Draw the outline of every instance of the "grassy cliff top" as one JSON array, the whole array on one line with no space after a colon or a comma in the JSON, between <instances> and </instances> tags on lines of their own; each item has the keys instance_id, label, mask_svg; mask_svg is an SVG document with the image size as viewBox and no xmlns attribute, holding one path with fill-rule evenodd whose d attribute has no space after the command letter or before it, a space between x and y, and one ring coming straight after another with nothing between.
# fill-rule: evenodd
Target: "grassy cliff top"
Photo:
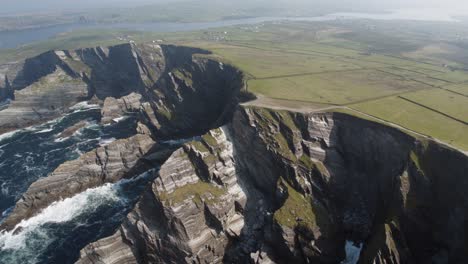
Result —
<instances>
[{"instance_id":1,"label":"grassy cliff top","mask_svg":"<svg viewBox=\"0 0 468 264\"><path fill-rule=\"evenodd\" d=\"M213 52L211 57L236 66L245 72L249 91L258 95L258 100L249 104L271 108L305 112L322 111L344 111L355 115L370 117L399 126L415 133L435 138L462 150L468 150L468 46L459 36L467 30L457 24L413 22L394 22L351 20L347 21L313 22L275 22L213 29L194 32L168 33L156 33L108 30L79 31L63 34L49 41L26 46L20 49L0 52L0 62L31 56L48 49L64 49L102 45L109 45L133 40L138 42L160 40L167 42L204 48ZM422 30L431 34L419 34Z\"/></svg>"}]
</instances>

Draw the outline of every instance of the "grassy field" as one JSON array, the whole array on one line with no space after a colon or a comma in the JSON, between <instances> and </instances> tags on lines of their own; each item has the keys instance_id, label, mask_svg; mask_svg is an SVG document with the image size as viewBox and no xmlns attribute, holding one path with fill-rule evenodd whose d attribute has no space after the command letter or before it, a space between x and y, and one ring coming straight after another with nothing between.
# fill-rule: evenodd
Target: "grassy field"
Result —
<instances>
[{"instance_id":1,"label":"grassy field","mask_svg":"<svg viewBox=\"0 0 468 264\"><path fill-rule=\"evenodd\" d=\"M429 136L436 138L468 151L468 70L468 61L464 65L460 54L468 54L468 44L456 43L456 36L466 29L437 26L421 23L406 23L404 27L396 26L394 22L374 22L364 21L343 23L338 22L275 22L222 28L192 32L170 33L156 33L109 30L78 31L63 34L49 41L30 45L20 49L0 52L0 62L32 56L50 49L68 49L121 43L131 40L142 42L161 39L168 43L200 47L212 51L214 57L236 66L246 72L248 89L259 95L258 105L302 111L312 111L331 108L335 106L349 107ZM440 34L451 44L443 44L436 34ZM420 34L416 31L421 28L432 34ZM433 27L438 31L431 32Z\"/></svg>"},{"instance_id":2,"label":"grassy field","mask_svg":"<svg viewBox=\"0 0 468 264\"><path fill-rule=\"evenodd\" d=\"M247 47L232 46L227 44L219 48L212 49L213 52L232 62L243 70L256 78L264 78L280 76L325 72L330 71L340 71L361 68L358 66L352 65L346 62L335 60L331 60L327 57L314 54L310 54L306 55L280 51L265 50Z\"/></svg>"},{"instance_id":3,"label":"grassy field","mask_svg":"<svg viewBox=\"0 0 468 264\"><path fill-rule=\"evenodd\" d=\"M365 39L361 44L357 35L345 35L345 39L340 39L346 30L317 26L307 29L302 25L288 25L282 24L273 29L266 24L256 34L248 30L243 34L239 29L231 32L231 40L213 45L207 44L202 46L213 51L217 55L242 69L249 74L248 86L249 90L262 96L258 103L263 106L265 98L272 98L289 110L296 102L298 111L305 111L304 103L310 102L310 111L334 105L347 106L375 117L391 122L419 133L439 139L461 149L468 150L468 127L464 122L468 121L468 102L467 98L468 86L464 82L468 81L468 73L441 63L431 63L438 60L418 60L413 57L403 55L413 49L418 51L421 47L412 43L387 43L388 48L375 49L368 46L395 40L391 37L378 40ZM432 55L425 50L426 59ZM455 93L441 89L452 89ZM456 61L450 65L459 65Z\"/></svg>"},{"instance_id":4,"label":"grassy field","mask_svg":"<svg viewBox=\"0 0 468 264\"><path fill-rule=\"evenodd\" d=\"M405 94L400 97L402 97L418 103L441 112L447 115L463 121L468 123L468 97L461 96L457 94L445 90L439 89L434 89L430 90Z\"/></svg>"},{"instance_id":5,"label":"grassy field","mask_svg":"<svg viewBox=\"0 0 468 264\"><path fill-rule=\"evenodd\" d=\"M468 150L468 141L467 136L468 126L453 120L435 112L424 108L399 98L393 97L384 99L372 101L352 106L352 108L393 123L397 124L425 135L433 137L463 149Z\"/></svg>"},{"instance_id":6,"label":"grassy field","mask_svg":"<svg viewBox=\"0 0 468 264\"><path fill-rule=\"evenodd\" d=\"M253 80L249 82L249 90L273 98L281 98L293 100L307 101L343 105L404 92L420 89L426 89L431 87L413 81L395 77L380 71L372 70L349 70L347 71L338 71L290 77L282 77L257 80Z\"/></svg>"},{"instance_id":7,"label":"grassy field","mask_svg":"<svg viewBox=\"0 0 468 264\"><path fill-rule=\"evenodd\" d=\"M453 85L444 87L445 89L456 92L457 93L464 94L462 95L468 96L468 84L460 84L456 85Z\"/></svg>"}]
</instances>

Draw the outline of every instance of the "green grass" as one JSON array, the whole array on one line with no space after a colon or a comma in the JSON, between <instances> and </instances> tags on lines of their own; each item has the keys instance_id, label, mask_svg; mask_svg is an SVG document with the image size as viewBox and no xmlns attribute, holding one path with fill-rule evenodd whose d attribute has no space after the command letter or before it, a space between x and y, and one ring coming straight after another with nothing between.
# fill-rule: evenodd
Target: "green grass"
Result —
<instances>
[{"instance_id":1,"label":"green grass","mask_svg":"<svg viewBox=\"0 0 468 264\"><path fill-rule=\"evenodd\" d=\"M87 76L91 76L91 69L81 61L75 61L77 60L67 58L65 61L69 66L69 67L78 72L87 74Z\"/></svg>"},{"instance_id":2,"label":"green grass","mask_svg":"<svg viewBox=\"0 0 468 264\"><path fill-rule=\"evenodd\" d=\"M212 184L200 181L194 184L188 184L184 186L176 188L172 193L163 192L159 194L160 199L171 204L178 204L186 200L191 198L194 202L198 203L203 202L210 204L215 203L219 197L225 193L225 189L217 187Z\"/></svg>"},{"instance_id":3,"label":"green grass","mask_svg":"<svg viewBox=\"0 0 468 264\"><path fill-rule=\"evenodd\" d=\"M172 111L170 111L163 107L161 107L157 109L157 113L165 117L167 120L171 120L173 117Z\"/></svg>"},{"instance_id":4,"label":"green grass","mask_svg":"<svg viewBox=\"0 0 468 264\"><path fill-rule=\"evenodd\" d=\"M353 108L393 123L397 124L425 135L431 136L438 139L465 150L468 150L467 126L442 115L399 98L392 97L360 104L354 105L351 107Z\"/></svg>"},{"instance_id":5,"label":"green grass","mask_svg":"<svg viewBox=\"0 0 468 264\"><path fill-rule=\"evenodd\" d=\"M468 122L468 97L461 96L457 94L447 91L439 89L434 89L432 90L422 91L403 95L402 97L406 98L431 108L436 109L441 112L448 115L463 121Z\"/></svg>"},{"instance_id":6,"label":"green grass","mask_svg":"<svg viewBox=\"0 0 468 264\"><path fill-rule=\"evenodd\" d=\"M460 84L456 85L452 85L444 87L446 89L462 94L466 96L468 96L468 84Z\"/></svg>"},{"instance_id":7,"label":"green grass","mask_svg":"<svg viewBox=\"0 0 468 264\"><path fill-rule=\"evenodd\" d=\"M131 41L142 42L162 39L167 43L193 46L208 49L215 53L211 57L238 67L247 74L249 91L262 95L258 105L291 110L308 111L333 105L350 106L394 123L467 149L466 127L436 113L392 96L402 96L462 120L467 120L465 97L456 93L468 95L468 73L458 69L464 66L453 56L465 52L468 47L440 44L440 40L414 30L423 25L407 25L395 28L393 23L379 22L372 23L374 30L362 26L365 24L325 22L319 23L297 22L283 22L229 27L190 32L159 33L113 30L80 30L63 34L44 42L35 43L18 49L0 51L0 63L30 57L51 49L72 49L102 45L111 45ZM174 17L171 10L153 15L165 20L194 19L190 16ZM147 19L152 11L139 16L116 17L123 20ZM203 20L219 19L219 14L208 12L202 16ZM174 72L182 81L191 79L183 72ZM458 33L462 28L439 31L445 34ZM435 86L450 89L455 93L434 90ZM439 48L424 48L435 43ZM283 145L285 140L277 138L277 143ZM223 40L217 40L212 37L222 36ZM81 65L72 65L77 69Z\"/></svg>"},{"instance_id":8,"label":"green grass","mask_svg":"<svg viewBox=\"0 0 468 264\"><path fill-rule=\"evenodd\" d=\"M218 144L215 138L209 134L208 133L202 136L203 141L204 141L210 146L216 146Z\"/></svg>"},{"instance_id":9,"label":"green grass","mask_svg":"<svg viewBox=\"0 0 468 264\"><path fill-rule=\"evenodd\" d=\"M193 84L193 82L192 77L190 72L187 72L180 69L177 69L173 71L174 76L180 80L183 80L185 82L187 86L192 86Z\"/></svg>"},{"instance_id":10,"label":"green grass","mask_svg":"<svg viewBox=\"0 0 468 264\"><path fill-rule=\"evenodd\" d=\"M360 68L349 63L333 60L312 54L309 55L297 54L279 51L264 50L253 48L227 45L221 48L213 48L214 53L226 59L244 71L256 78L265 78L275 76L291 75L305 73L313 73L355 69Z\"/></svg>"},{"instance_id":11,"label":"green grass","mask_svg":"<svg viewBox=\"0 0 468 264\"><path fill-rule=\"evenodd\" d=\"M316 217L310 200L306 198L300 193L293 188L286 182L283 183L287 188L288 193L288 197L282 206L274 214L274 218L277 222L279 224L290 228L294 228L300 224L305 226L312 230L316 225Z\"/></svg>"},{"instance_id":12,"label":"green grass","mask_svg":"<svg viewBox=\"0 0 468 264\"><path fill-rule=\"evenodd\" d=\"M209 150L205 145L205 144L199 141L194 141L190 143L194 148L200 152L209 152Z\"/></svg>"},{"instance_id":13,"label":"green grass","mask_svg":"<svg viewBox=\"0 0 468 264\"><path fill-rule=\"evenodd\" d=\"M252 80L248 82L249 87L249 91L261 94L268 97L293 100L308 101L316 103L343 104L347 104L368 99L395 94L418 89L427 89L431 87L429 86L378 71L370 70L361 70L345 72L325 73L291 77L266 79L264 80Z\"/></svg>"}]
</instances>

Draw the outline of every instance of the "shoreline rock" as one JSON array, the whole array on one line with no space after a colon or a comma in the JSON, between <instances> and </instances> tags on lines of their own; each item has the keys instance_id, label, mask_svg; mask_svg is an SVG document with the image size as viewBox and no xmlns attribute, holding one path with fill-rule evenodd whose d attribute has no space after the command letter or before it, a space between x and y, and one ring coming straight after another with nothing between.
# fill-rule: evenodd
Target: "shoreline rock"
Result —
<instances>
[{"instance_id":1,"label":"shoreline rock","mask_svg":"<svg viewBox=\"0 0 468 264\"><path fill-rule=\"evenodd\" d=\"M146 135L137 135L130 138L114 141L107 146L98 148L90 152L84 154L76 160L66 162L60 166L48 176L33 183L23 195L7 218L0 224L0 229L5 230L12 230L22 219L26 219L32 216L55 201L70 197L87 189L99 186L105 183L117 181L124 178L134 177L155 166L154 160L146 160L146 157L154 152L153 148L156 142Z\"/></svg>"},{"instance_id":2,"label":"shoreline rock","mask_svg":"<svg viewBox=\"0 0 468 264\"><path fill-rule=\"evenodd\" d=\"M246 197L236 178L236 169L234 165L232 144L228 140L222 128L208 132L205 136L211 138L210 142L205 141L188 143L174 153L161 168L159 175L145 193L119 229L114 235L91 244L81 251L81 258L77 263L191 263L220 263L224 256L224 250L230 241L239 236L244 224L242 209L246 201Z\"/></svg>"}]
</instances>

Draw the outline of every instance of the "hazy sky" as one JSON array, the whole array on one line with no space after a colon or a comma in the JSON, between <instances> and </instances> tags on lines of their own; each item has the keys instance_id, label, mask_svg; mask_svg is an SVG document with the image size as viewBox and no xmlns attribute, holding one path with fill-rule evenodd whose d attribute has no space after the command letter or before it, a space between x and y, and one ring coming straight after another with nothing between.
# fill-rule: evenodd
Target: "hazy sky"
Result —
<instances>
[{"instance_id":1,"label":"hazy sky","mask_svg":"<svg viewBox=\"0 0 468 264\"><path fill-rule=\"evenodd\" d=\"M145 4L174 2L183 0L0 0L0 13L12 13L33 12L37 11L39 12L63 10L69 10L93 8L100 8L108 6L113 7L122 7L140 5Z\"/></svg>"},{"instance_id":2,"label":"hazy sky","mask_svg":"<svg viewBox=\"0 0 468 264\"><path fill-rule=\"evenodd\" d=\"M322 5L330 5L339 8L353 8L353 10L366 9L370 7L374 9L382 9L382 11L390 9L407 8L433 8L458 11L461 10L468 12L468 0L271 0L267 1L263 0L216 0L219 1L229 1L238 2L241 6L243 1L248 1L249 3L256 2L267 5L276 2L285 5L295 3L303 3L309 7L315 4ZM18 13L43 11L71 10L78 9L109 6L113 7L132 6L155 3L173 2L189 1L187 0L0 0L0 13ZM190 0L193 1L198 1L202 2L207 0Z\"/></svg>"}]
</instances>

